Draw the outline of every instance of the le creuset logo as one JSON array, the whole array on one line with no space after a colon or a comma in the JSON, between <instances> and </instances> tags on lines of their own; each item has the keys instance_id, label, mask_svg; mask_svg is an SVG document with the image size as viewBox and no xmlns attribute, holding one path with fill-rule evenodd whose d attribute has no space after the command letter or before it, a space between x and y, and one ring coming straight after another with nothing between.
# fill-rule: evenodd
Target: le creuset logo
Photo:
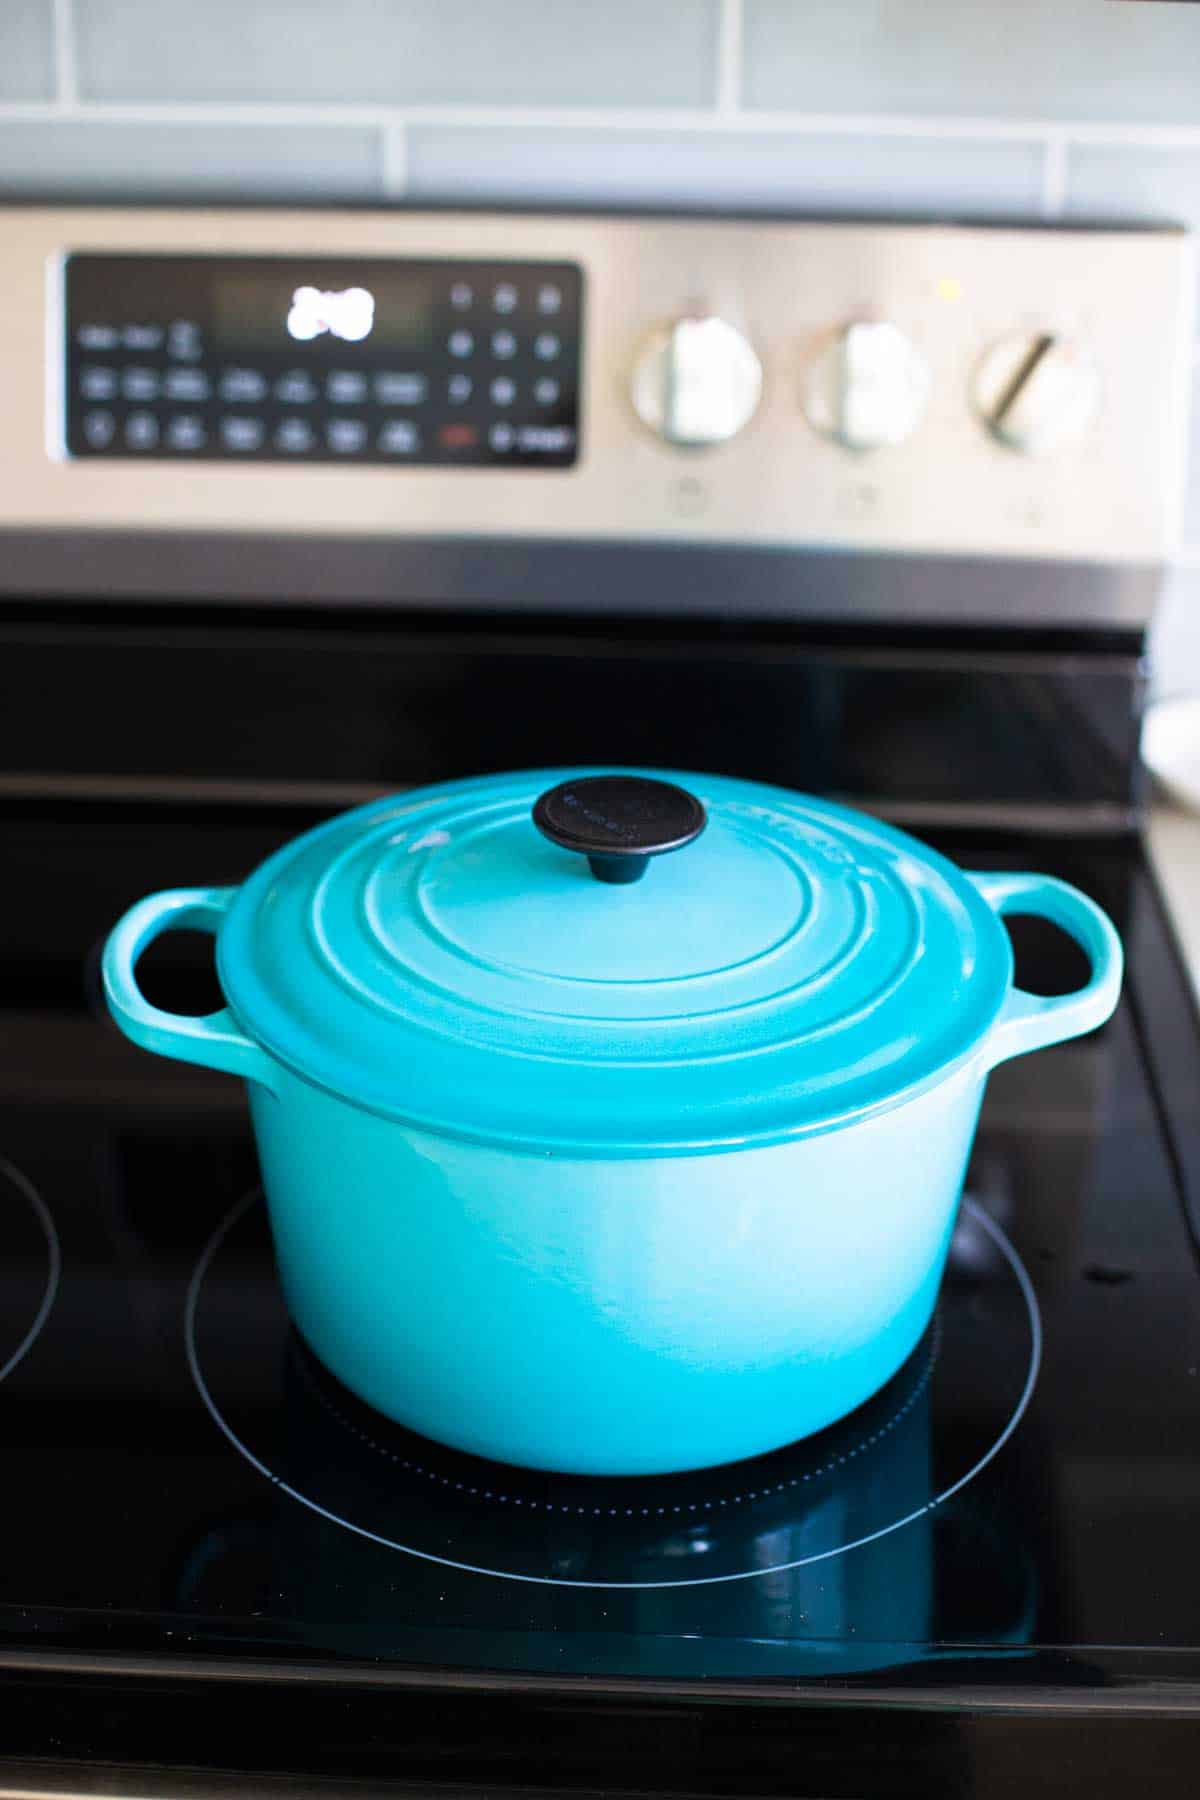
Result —
<instances>
[{"instance_id":1,"label":"le creuset logo","mask_svg":"<svg viewBox=\"0 0 1200 1800\"><path fill-rule=\"evenodd\" d=\"M373 327L376 300L369 291L358 286L338 291L326 291L313 286L300 286L294 290L287 318L287 330L294 339L308 341L326 332L342 340L356 342L365 339Z\"/></svg>"},{"instance_id":2,"label":"le creuset logo","mask_svg":"<svg viewBox=\"0 0 1200 1800\"><path fill-rule=\"evenodd\" d=\"M632 835L632 826L624 825L598 812L581 800L574 792L568 791L562 795L562 805L577 810L592 824L617 837L627 838Z\"/></svg>"}]
</instances>

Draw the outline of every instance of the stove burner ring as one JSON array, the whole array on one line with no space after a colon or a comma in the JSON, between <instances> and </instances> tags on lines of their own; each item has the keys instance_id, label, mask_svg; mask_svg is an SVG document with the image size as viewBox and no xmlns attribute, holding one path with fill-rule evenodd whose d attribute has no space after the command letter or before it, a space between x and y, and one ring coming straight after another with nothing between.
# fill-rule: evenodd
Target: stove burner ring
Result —
<instances>
[{"instance_id":1,"label":"stove burner ring","mask_svg":"<svg viewBox=\"0 0 1200 1800\"><path fill-rule=\"evenodd\" d=\"M571 1516L617 1517L665 1517L746 1504L802 1485L847 1464L891 1433L913 1409L929 1384L941 1347L942 1332L940 1316L935 1316L924 1368L913 1390L881 1426L826 1462L780 1482L737 1493L678 1504L619 1508L550 1502L489 1489L473 1488L390 1450L352 1421L314 1379L306 1363L301 1367L309 1392L337 1423L382 1458L396 1463L408 1473L501 1506L513 1501L514 1505Z\"/></svg>"},{"instance_id":2,"label":"stove burner ring","mask_svg":"<svg viewBox=\"0 0 1200 1800\"><path fill-rule=\"evenodd\" d=\"M959 1477L916 1508L870 1532L810 1554L769 1565L679 1579L638 1581L589 1580L521 1572L443 1556L370 1529L327 1507L280 1476L245 1443L225 1417L204 1378L197 1348L197 1314L204 1281L223 1243L262 1194L256 1188L243 1197L220 1222L200 1256L189 1285L184 1320L185 1349L190 1372L206 1410L232 1447L273 1486L309 1511L363 1539L437 1565L467 1573L549 1587L639 1590L693 1587L760 1578L826 1561L889 1535L936 1511L977 1477L993 1461L1017 1429L1036 1387L1042 1352L1041 1316L1032 1282L1016 1250L1001 1227L976 1201L965 1195L960 1210L990 1238L1014 1277L1026 1310L1029 1338L1028 1362L1023 1384L1009 1415L982 1455ZM856 1445L859 1453L881 1437L909 1411L930 1379L937 1359L936 1341L915 1391L884 1427ZM775 1483L755 1492L737 1495L735 1504L778 1491ZM453 1488L454 1482L408 1463L408 1469ZM682 1514L694 1510L685 1503L677 1509ZM597 1509L603 1517L611 1509Z\"/></svg>"},{"instance_id":3,"label":"stove burner ring","mask_svg":"<svg viewBox=\"0 0 1200 1800\"><path fill-rule=\"evenodd\" d=\"M57 1294L61 1271L61 1249L57 1231L50 1213L41 1196L28 1179L8 1159L0 1158L0 1180L15 1190L31 1210L45 1238L47 1255L47 1273L40 1300L32 1320L16 1347L0 1365L0 1382L10 1375L24 1359L40 1334L52 1309Z\"/></svg>"}]
</instances>

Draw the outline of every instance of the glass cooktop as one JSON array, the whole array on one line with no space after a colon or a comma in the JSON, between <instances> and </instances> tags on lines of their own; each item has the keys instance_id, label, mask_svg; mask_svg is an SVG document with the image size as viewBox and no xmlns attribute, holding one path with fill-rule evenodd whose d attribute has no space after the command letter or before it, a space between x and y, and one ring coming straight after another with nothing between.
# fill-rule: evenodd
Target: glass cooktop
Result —
<instances>
[{"instance_id":1,"label":"glass cooktop","mask_svg":"<svg viewBox=\"0 0 1200 1800\"><path fill-rule=\"evenodd\" d=\"M1033 1683L1052 1652L1081 1684L1109 1679L1123 1654L1171 1653L1176 1677L1200 1683L1200 1290L1188 1186L1197 1149L1190 1117L1200 1055L1190 1002L1138 851L1119 847L1056 851L1053 869L1094 893L1119 921L1131 960L1125 999L1103 1032L1003 1067L992 1076L940 1304L927 1335L893 1382L848 1420L772 1456L702 1474L628 1481L543 1476L480 1462L410 1435L360 1404L323 1370L291 1329L279 1293L244 1101L237 1082L140 1054L108 1023L97 996L97 944L125 903L156 886L235 880L302 822L295 817L149 816L93 807L72 818L15 810L5 827L34 883L13 901L0 971L0 1416L6 1471L0 1562L0 1652L11 1662L53 1655L268 1663L676 1679L890 1679L918 1685L968 1661L1003 1683ZM211 1004L210 946L180 938L146 957L145 986L164 1002L201 1011ZM1074 952L1052 930L1015 926L1023 983L1062 992L1080 980ZM944 845L976 866L1047 866L1045 845Z\"/></svg>"}]
</instances>

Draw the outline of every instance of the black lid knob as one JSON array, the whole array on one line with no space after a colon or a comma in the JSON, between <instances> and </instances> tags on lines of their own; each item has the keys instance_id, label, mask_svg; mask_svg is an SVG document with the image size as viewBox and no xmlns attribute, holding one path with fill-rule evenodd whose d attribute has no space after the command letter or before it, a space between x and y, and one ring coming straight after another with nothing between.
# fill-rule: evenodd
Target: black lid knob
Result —
<instances>
[{"instance_id":1,"label":"black lid knob","mask_svg":"<svg viewBox=\"0 0 1200 1800\"><path fill-rule=\"evenodd\" d=\"M542 794L533 807L533 822L546 837L563 848L585 854L595 878L609 883L631 883L643 877L650 857L680 849L699 836L708 821L702 802L676 784L647 777L615 774L584 777L567 781Z\"/></svg>"}]
</instances>

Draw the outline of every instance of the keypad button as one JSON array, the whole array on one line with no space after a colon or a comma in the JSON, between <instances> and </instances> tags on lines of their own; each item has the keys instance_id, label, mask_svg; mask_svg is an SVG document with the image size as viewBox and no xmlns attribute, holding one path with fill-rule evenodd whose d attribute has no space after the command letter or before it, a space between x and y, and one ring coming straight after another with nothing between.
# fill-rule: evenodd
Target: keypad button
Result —
<instances>
[{"instance_id":1,"label":"keypad button","mask_svg":"<svg viewBox=\"0 0 1200 1800\"><path fill-rule=\"evenodd\" d=\"M537 296L537 310L544 315L555 315L560 311L562 304L562 290L555 285L547 283L539 288Z\"/></svg>"},{"instance_id":2,"label":"keypad button","mask_svg":"<svg viewBox=\"0 0 1200 1800\"><path fill-rule=\"evenodd\" d=\"M489 444L493 450L502 453L511 450L515 441L515 432L513 427L505 421L492 426L489 432Z\"/></svg>"},{"instance_id":3,"label":"keypad button","mask_svg":"<svg viewBox=\"0 0 1200 1800\"><path fill-rule=\"evenodd\" d=\"M121 384L123 394L128 400L142 402L155 400L159 397L161 386L161 378L156 370L142 367L130 367L123 372Z\"/></svg>"},{"instance_id":4,"label":"keypad button","mask_svg":"<svg viewBox=\"0 0 1200 1800\"><path fill-rule=\"evenodd\" d=\"M128 416L125 422L124 434L126 443L132 450L149 450L157 445L159 437L159 424L154 414L146 411L135 411Z\"/></svg>"},{"instance_id":5,"label":"keypad button","mask_svg":"<svg viewBox=\"0 0 1200 1800\"><path fill-rule=\"evenodd\" d=\"M326 432L327 443L330 449L339 454L353 454L362 450L366 444L367 429L364 421L356 418L336 418L328 421Z\"/></svg>"},{"instance_id":6,"label":"keypad button","mask_svg":"<svg viewBox=\"0 0 1200 1800\"><path fill-rule=\"evenodd\" d=\"M119 333L116 327L102 323L88 322L77 328L76 341L81 348L93 352L105 352L117 349L119 345Z\"/></svg>"},{"instance_id":7,"label":"keypad button","mask_svg":"<svg viewBox=\"0 0 1200 1800\"><path fill-rule=\"evenodd\" d=\"M115 434L116 424L113 414L107 410L97 409L86 412L81 420L84 439L91 448L103 449L111 443Z\"/></svg>"},{"instance_id":8,"label":"keypad button","mask_svg":"<svg viewBox=\"0 0 1200 1800\"><path fill-rule=\"evenodd\" d=\"M543 377L536 382L534 388L534 395L537 402L542 405L554 405L560 398L560 383L553 378Z\"/></svg>"},{"instance_id":9,"label":"keypad button","mask_svg":"<svg viewBox=\"0 0 1200 1800\"><path fill-rule=\"evenodd\" d=\"M470 377L464 374L456 374L450 377L447 386L447 397L451 404L460 405L470 399L473 389L473 383Z\"/></svg>"},{"instance_id":10,"label":"keypad button","mask_svg":"<svg viewBox=\"0 0 1200 1800\"><path fill-rule=\"evenodd\" d=\"M460 329L452 332L448 340L447 347L451 355L460 358L471 356L475 346L473 334L465 330Z\"/></svg>"},{"instance_id":11,"label":"keypad button","mask_svg":"<svg viewBox=\"0 0 1200 1800\"><path fill-rule=\"evenodd\" d=\"M574 431L567 426L526 425L519 428L517 435L517 446L522 452L557 453L572 449L575 439Z\"/></svg>"},{"instance_id":12,"label":"keypad button","mask_svg":"<svg viewBox=\"0 0 1200 1800\"><path fill-rule=\"evenodd\" d=\"M242 367L230 367L223 372L220 382L221 397L228 402L258 402L266 396L267 386L265 378L259 371Z\"/></svg>"},{"instance_id":13,"label":"keypad button","mask_svg":"<svg viewBox=\"0 0 1200 1800\"><path fill-rule=\"evenodd\" d=\"M545 361L552 360L559 355L561 347L559 338L553 333L545 332L539 334L534 341L534 354L540 359Z\"/></svg>"},{"instance_id":14,"label":"keypad button","mask_svg":"<svg viewBox=\"0 0 1200 1800\"><path fill-rule=\"evenodd\" d=\"M494 332L491 341L491 348L493 356L499 359L506 360L512 358L517 352L517 339L513 332L505 329Z\"/></svg>"},{"instance_id":15,"label":"keypad button","mask_svg":"<svg viewBox=\"0 0 1200 1800\"><path fill-rule=\"evenodd\" d=\"M199 359L202 353L202 343L199 325L195 321L184 319L170 322L167 335L167 354L173 358L183 361L194 361Z\"/></svg>"},{"instance_id":16,"label":"keypad button","mask_svg":"<svg viewBox=\"0 0 1200 1800\"><path fill-rule=\"evenodd\" d=\"M367 397L367 379L365 374L355 371L335 371L328 375L326 382L326 393L329 400L337 405L353 405L365 401Z\"/></svg>"},{"instance_id":17,"label":"keypad button","mask_svg":"<svg viewBox=\"0 0 1200 1800\"><path fill-rule=\"evenodd\" d=\"M166 432L167 443L174 449L185 451L191 451L203 448L207 441L207 434L203 421L196 414L178 414L169 419Z\"/></svg>"},{"instance_id":18,"label":"keypad button","mask_svg":"<svg viewBox=\"0 0 1200 1800\"><path fill-rule=\"evenodd\" d=\"M114 397L117 391L117 371L107 366L90 365L80 369L79 380L79 391L82 397L95 400L109 399Z\"/></svg>"},{"instance_id":19,"label":"keypad button","mask_svg":"<svg viewBox=\"0 0 1200 1800\"><path fill-rule=\"evenodd\" d=\"M442 425L438 431L438 441L441 447L452 452L466 452L476 448L479 438L479 430L474 424L463 422L455 422Z\"/></svg>"},{"instance_id":20,"label":"keypad button","mask_svg":"<svg viewBox=\"0 0 1200 1800\"><path fill-rule=\"evenodd\" d=\"M518 290L512 282L502 282L495 287L492 298L492 303L495 310L503 314L510 314L515 310L518 304Z\"/></svg>"},{"instance_id":21,"label":"keypad button","mask_svg":"<svg viewBox=\"0 0 1200 1800\"><path fill-rule=\"evenodd\" d=\"M274 443L277 448L289 454L302 454L312 449L315 441L313 430L307 420L299 417L292 417L283 421L278 427L274 435Z\"/></svg>"},{"instance_id":22,"label":"keypad button","mask_svg":"<svg viewBox=\"0 0 1200 1800\"><path fill-rule=\"evenodd\" d=\"M386 423L379 432L378 447L383 454L412 455L420 448L420 437L416 425L410 421L400 420L393 420Z\"/></svg>"},{"instance_id":23,"label":"keypad button","mask_svg":"<svg viewBox=\"0 0 1200 1800\"><path fill-rule=\"evenodd\" d=\"M261 419L231 414L220 421L220 434L223 444L229 449L235 451L254 451L261 447L264 436L264 426Z\"/></svg>"},{"instance_id":24,"label":"keypad button","mask_svg":"<svg viewBox=\"0 0 1200 1800\"><path fill-rule=\"evenodd\" d=\"M516 395L516 383L508 377L498 377L491 383L490 392L492 402L498 406L506 406L512 403Z\"/></svg>"},{"instance_id":25,"label":"keypad button","mask_svg":"<svg viewBox=\"0 0 1200 1800\"><path fill-rule=\"evenodd\" d=\"M316 385L307 371L301 370L293 370L285 373L275 384L275 395L277 400L285 404L309 404L316 399Z\"/></svg>"},{"instance_id":26,"label":"keypad button","mask_svg":"<svg viewBox=\"0 0 1200 1800\"><path fill-rule=\"evenodd\" d=\"M210 384L208 376L204 371L192 368L174 368L166 371L164 378L164 392L169 401L202 402L210 398Z\"/></svg>"},{"instance_id":27,"label":"keypad button","mask_svg":"<svg viewBox=\"0 0 1200 1800\"><path fill-rule=\"evenodd\" d=\"M374 383L375 398L381 405L420 405L426 399L427 383L425 375L403 372L385 371L377 374Z\"/></svg>"},{"instance_id":28,"label":"keypad button","mask_svg":"<svg viewBox=\"0 0 1200 1800\"><path fill-rule=\"evenodd\" d=\"M457 281L451 287L449 296L451 305L455 310L462 311L468 310L472 306L474 298L473 291L469 284L464 281Z\"/></svg>"},{"instance_id":29,"label":"keypad button","mask_svg":"<svg viewBox=\"0 0 1200 1800\"><path fill-rule=\"evenodd\" d=\"M142 323L131 323L124 326L121 333L122 342L125 349L137 353L143 353L157 350L162 345L164 334L161 325Z\"/></svg>"}]
</instances>

